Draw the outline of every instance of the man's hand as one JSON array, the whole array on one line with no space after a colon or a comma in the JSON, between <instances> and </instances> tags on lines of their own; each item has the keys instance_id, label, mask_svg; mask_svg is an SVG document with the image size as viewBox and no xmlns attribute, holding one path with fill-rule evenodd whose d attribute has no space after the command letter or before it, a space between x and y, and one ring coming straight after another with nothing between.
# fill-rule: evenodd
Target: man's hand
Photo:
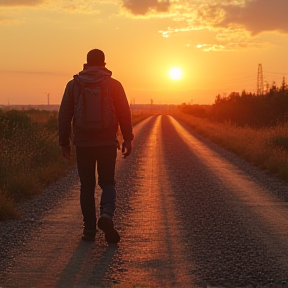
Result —
<instances>
[{"instance_id":1,"label":"man's hand","mask_svg":"<svg viewBox=\"0 0 288 288\"><path fill-rule=\"evenodd\" d=\"M61 153L62 157L69 160L70 158L70 146L66 146L68 147L61 147Z\"/></svg>"},{"instance_id":2,"label":"man's hand","mask_svg":"<svg viewBox=\"0 0 288 288\"><path fill-rule=\"evenodd\" d=\"M132 146L131 141L124 141L122 144L122 154L124 157L124 159L128 157L130 154L132 150Z\"/></svg>"},{"instance_id":3,"label":"man's hand","mask_svg":"<svg viewBox=\"0 0 288 288\"><path fill-rule=\"evenodd\" d=\"M120 144L118 140L116 140L116 146L118 150L122 149L120 148Z\"/></svg>"}]
</instances>

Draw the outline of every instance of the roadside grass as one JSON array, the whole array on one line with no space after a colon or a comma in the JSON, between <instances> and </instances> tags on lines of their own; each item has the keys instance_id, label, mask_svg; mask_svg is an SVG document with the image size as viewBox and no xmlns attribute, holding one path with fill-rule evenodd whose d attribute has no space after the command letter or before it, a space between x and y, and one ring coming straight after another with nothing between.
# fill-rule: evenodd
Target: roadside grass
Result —
<instances>
[{"instance_id":1,"label":"roadside grass","mask_svg":"<svg viewBox=\"0 0 288 288\"><path fill-rule=\"evenodd\" d=\"M71 168L73 161L67 162L60 155L60 150L58 145L57 126L57 113L37 110L20 111L16 110L10 110L8 111L1 111L0 116L0 181L0 220L4 220L13 218L17 218L21 215L17 209L17 204L42 192L45 186L65 175Z\"/></svg>"},{"instance_id":2,"label":"roadside grass","mask_svg":"<svg viewBox=\"0 0 288 288\"><path fill-rule=\"evenodd\" d=\"M135 125L145 119L151 116L152 115L148 114L141 113L139 114L133 114L131 115L132 119L132 124Z\"/></svg>"},{"instance_id":3,"label":"roadside grass","mask_svg":"<svg viewBox=\"0 0 288 288\"><path fill-rule=\"evenodd\" d=\"M208 119L199 118L189 115L180 113L173 115L178 119L182 120L191 126L195 131L204 136L228 150L244 158L248 162L254 165L283 180L288 181L288 123L283 124L276 126L258 129L247 127L237 127L229 123L218 123L207 120Z\"/></svg>"},{"instance_id":4,"label":"roadside grass","mask_svg":"<svg viewBox=\"0 0 288 288\"><path fill-rule=\"evenodd\" d=\"M73 167L75 167L75 155L71 155L71 161L67 161L61 157L58 142L58 111L45 111L32 109L25 111L14 110L4 111L0 110L0 189L0 221L21 217L17 207L18 203L34 196L42 192L45 186L63 177ZM150 116L142 114L132 115L132 121L134 125Z\"/></svg>"},{"instance_id":5,"label":"roadside grass","mask_svg":"<svg viewBox=\"0 0 288 288\"><path fill-rule=\"evenodd\" d=\"M0 193L0 219L1 221L11 219L11 218L15 219L20 217L21 215L19 211L17 209L13 200L4 193Z\"/></svg>"}]
</instances>

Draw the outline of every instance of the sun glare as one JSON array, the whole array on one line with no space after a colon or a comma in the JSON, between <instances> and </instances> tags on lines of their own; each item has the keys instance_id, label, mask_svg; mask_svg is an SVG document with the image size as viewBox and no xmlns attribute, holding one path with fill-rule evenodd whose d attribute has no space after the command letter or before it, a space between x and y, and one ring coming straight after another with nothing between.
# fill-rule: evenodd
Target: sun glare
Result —
<instances>
[{"instance_id":1,"label":"sun glare","mask_svg":"<svg viewBox=\"0 0 288 288\"><path fill-rule=\"evenodd\" d=\"M177 67L174 67L170 69L169 74L170 78L173 80L178 80L182 77L182 73L181 69Z\"/></svg>"}]
</instances>

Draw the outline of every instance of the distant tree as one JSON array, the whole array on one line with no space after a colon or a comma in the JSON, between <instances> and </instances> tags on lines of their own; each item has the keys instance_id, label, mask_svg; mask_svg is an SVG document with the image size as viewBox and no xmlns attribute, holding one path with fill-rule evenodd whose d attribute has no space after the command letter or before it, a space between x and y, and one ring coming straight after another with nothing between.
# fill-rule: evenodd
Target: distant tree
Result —
<instances>
[{"instance_id":1,"label":"distant tree","mask_svg":"<svg viewBox=\"0 0 288 288\"><path fill-rule=\"evenodd\" d=\"M287 121L288 117L288 93L287 86L284 78L281 86L279 89L274 81L268 93L260 95L249 93L243 90L241 94L237 92L232 92L228 97L219 95L217 95L208 116L211 120L223 122L228 121L237 125L263 126L274 125L280 122Z\"/></svg>"},{"instance_id":2,"label":"distant tree","mask_svg":"<svg viewBox=\"0 0 288 288\"><path fill-rule=\"evenodd\" d=\"M182 104L179 108L182 113L191 115L202 118L206 117L206 111L207 109L203 106L205 105L198 105L196 104L192 105L188 104L188 106L186 103L182 103Z\"/></svg>"},{"instance_id":3,"label":"distant tree","mask_svg":"<svg viewBox=\"0 0 288 288\"><path fill-rule=\"evenodd\" d=\"M282 84L280 90L282 92L288 91L287 90L286 80L285 77L283 77Z\"/></svg>"}]
</instances>

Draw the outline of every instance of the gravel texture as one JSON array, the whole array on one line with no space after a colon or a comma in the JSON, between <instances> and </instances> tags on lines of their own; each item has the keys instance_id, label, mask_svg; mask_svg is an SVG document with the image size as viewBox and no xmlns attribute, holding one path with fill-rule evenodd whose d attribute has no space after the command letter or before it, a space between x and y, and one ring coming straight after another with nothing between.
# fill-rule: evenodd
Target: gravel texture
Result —
<instances>
[{"instance_id":1,"label":"gravel texture","mask_svg":"<svg viewBox=\"0 0 288 288\"><path fill-rule=\"evenodd\" d=\"M181 220L187 246L186 251L198 268L197 272L200 280L213 286L221 285L227 287L262 286L273 281L284 285L288 276L287 263L285 268L278 260L279 256L287 255L286 246L281 247L281 251L276 251L281 244L276 239L272 239L271 231L260 222L253 209L247 208L245 204L237 199L232 187L223 185L223 177L216 177L209 168L209 163L204 163L197 153L197 149L193 152L179 138L179 133L169 125L169 120L164 118L163 123L164 147L166 158L166 166L171 168L169 175L178 209L178 214ZM288 193L287 184L274 179L263 173L232 154L202 138L198 136L195 137L223 158L229 161L236 169L236 176L239 171L245 175L256 187L260 187L271 194L279 196L282 200L287 198ZM236 177L234 181L242 181ZM191 129L186 125L187 130ZM211 159L211 164L215 160Z\"/></svg>"},{"instance_id":2,"label":"gravel texture","mask_svg":"<svg viewBox=\"0 0 288 288\"><path fill-rule=\"evenodd\" d=\"M48 186L41 194L19 204L18 208L21 214L21 218L16 220L0 221L0 264L0 272L5 270L10 264L10 260L15 258L18 253L19 247L24 246L26 242L30 239L33 234L43 223L42 219L48 214L49 214L52 208L62 203L70 192L71 194L71 186L78 182L77 175L77 168L70 172L67 176Z\"/></svg>"}]
</instances>

